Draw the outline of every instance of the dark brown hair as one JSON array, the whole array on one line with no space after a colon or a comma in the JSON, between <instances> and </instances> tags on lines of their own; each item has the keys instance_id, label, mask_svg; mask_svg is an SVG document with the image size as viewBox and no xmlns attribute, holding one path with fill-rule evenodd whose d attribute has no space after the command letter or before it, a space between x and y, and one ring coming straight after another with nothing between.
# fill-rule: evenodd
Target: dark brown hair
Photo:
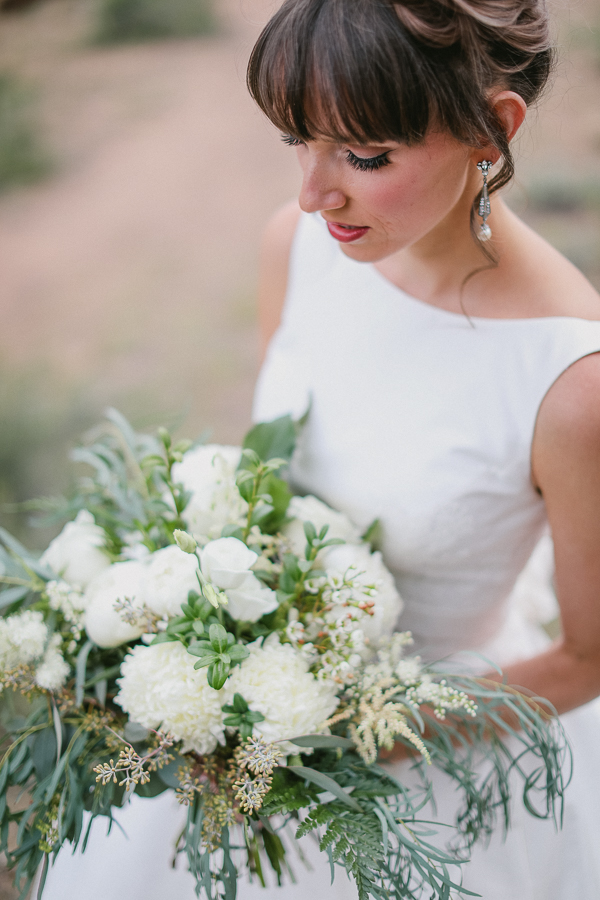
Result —
<instances>
[{"instance_id":1,"label":"dark brown hair","mask_svg":"<svg viewBox=\"0 0 600 900\"><path fill-rule=\"evenodd\" d=\"M252 97L273 123L284 132L304 141L322 135L343 142L421 141L431 125L446 131L473 148L490 142L502 154L503 166L490 182L490 190L496 190L510 181L514 172L514 163L506 134L488 99L491 88L515 90L529 106L538 99L545 86L553 63L545 0L333 0L286 0L261 33L249 60L247 80ZM479 201L474 199L472 220Z\"/></svg>"}]
</instances>

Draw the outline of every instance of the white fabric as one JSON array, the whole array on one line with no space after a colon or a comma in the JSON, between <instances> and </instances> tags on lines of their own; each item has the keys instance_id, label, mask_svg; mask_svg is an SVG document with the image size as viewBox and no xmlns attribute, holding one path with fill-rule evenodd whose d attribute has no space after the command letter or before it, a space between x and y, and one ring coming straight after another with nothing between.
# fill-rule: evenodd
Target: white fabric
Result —
<instances>
[{"instance_id":1,"label":"white fabric","mask_svg":"<svg viewBox=\"0 0 600 900\"><path fill-rule=\"evenodd\" d=\"M295 239L283 322L271 344L256 392L254 420L268 420L287 412L302 415L310 402L310 415L291 469L296 486L349 513L362 527L378 517L383 524L385 557L406 604L398 628L414 631L416 650L431 660L466 650L476 650L501 663L537 653L548 641L535 622L552 616L552 594L545 575L551 565L548 549L538 551L515 588L515 582L546 528L544 504L530 482L530 449L536 417L542 399L556 378L577 359L600 350L600 323L571 318L502 320L472 319L429 306L405 294L382 277L373 266L350 261L329 236L319 216L303 216ZM567 794L564 830L556 834L551 823L531 818L517 801L513 827L505 842L496 834L488 849L476 847L463 884L490 900L596 900L600 895L600 706L595 702L563 717L575 753L575 776ZM105 900L119 893L131 900L191 900L194 894L190 876L182 870L163 874L180 815L169 796L136 801L119 815L129 835L128 843L115 833L106 841L96 825L92 845L84 857L59 856L43 900ZM328 862L309 849L315 869L308 873L300 863L293 866L300 883L281 891L241 885L239 900L352 899L356 893L340 872L331 888ZM451 822L456 811L453 789L439 774L435 776L439 820Z\"/></svg>"}]
</instances>

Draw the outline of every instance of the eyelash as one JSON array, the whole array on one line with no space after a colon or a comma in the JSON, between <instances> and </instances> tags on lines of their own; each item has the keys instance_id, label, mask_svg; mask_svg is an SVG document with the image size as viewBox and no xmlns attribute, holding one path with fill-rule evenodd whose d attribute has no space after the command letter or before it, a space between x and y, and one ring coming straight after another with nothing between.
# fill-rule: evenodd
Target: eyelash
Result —
<instances>
[{"instance_id":1,"label":"eyelash","mask_svg":"<svg viewBox=\"0 0 600 900\"><path fill-rule=\"evenodd\" d=\"M387 151L377 156L365 158L357 156L349 150L346 150L346 159L351 166L356 169L364 172L371 171L375 171L391 163L390 162ZM291 135L282 135L282 141L289 146L296 147L304 143Z\"/></svg>"}]
</instances>

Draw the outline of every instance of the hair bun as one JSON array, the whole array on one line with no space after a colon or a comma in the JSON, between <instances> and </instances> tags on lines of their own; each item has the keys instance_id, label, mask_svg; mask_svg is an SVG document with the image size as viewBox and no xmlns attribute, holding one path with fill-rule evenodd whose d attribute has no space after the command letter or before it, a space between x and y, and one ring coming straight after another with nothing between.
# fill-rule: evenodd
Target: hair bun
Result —
<instances>
[{"instance_id":1,"label":"hair bun","mask_svg":"<svg viewBox=\"0 0 600 900\"><path fill-rule=\"evenodd\" d=\"M448 47L460 42L464 45L472 46L478 42L487 47L490 42L502 44L527 56L548 50L551 45L547 12L544 0L399 0L393 0L394 9L405 28L418 40L433 47Z\"/></svg>"}]
</instances>

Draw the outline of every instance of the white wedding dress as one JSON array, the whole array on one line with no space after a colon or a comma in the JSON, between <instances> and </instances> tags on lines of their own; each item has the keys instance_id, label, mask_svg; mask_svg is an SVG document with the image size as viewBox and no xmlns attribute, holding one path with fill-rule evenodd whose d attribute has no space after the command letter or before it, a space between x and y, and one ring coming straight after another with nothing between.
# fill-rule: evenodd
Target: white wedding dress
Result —
<instances>
[{"instance_id":1,"label":"white wedding dress","mask_svg":"<svg viewBox=\"0 0 600 900\"><path fill-rule=\"evenodd\" d=\"M271 344L257 387L254 418L263 422L288 412L303 415L310 402L310 414L291 467L295 487L347 512L362 527L379 517L383 527L383 552L406 605L397 627L414 633L415 651L431 661L464 650L476 650L501 664L533 655L548 644L543 630L534 624L524 591L530 581L513 588L546 527L544 503L530 481L530 450L537 412L547 390L566 368L583 356L600 350L600 323L565 317L522 319L472 319L430 306L409 296L382 277L373 266L349 260L330 237L320 216L302 216L293 246L288 290L282 323ZM574 779L567 790L563 830L557 832L552 823L532 818L516 800L512 828L504 842L499 832L487 848L476 847L463 875L463 886L489 900L598 900L600 893L600 702L594 702L562 717L574 751ZM102 822L95 823L87 854L61 855L50 875L44 900L105 900L118 894L130 900L191 900L196 895L182 858L176 870L168 867L181 814L170 795L150 800L136 799L118 816L129 838L115 830L106 840ZM241 884L239 900L352 899L356 893L341 871L331 887L328 863L308 845L313 871L294 863L298 884L280 889ZM440 821L452 822L457 806L453 787L441 773L433 773Z\"/></svg>"}]
</instances>

